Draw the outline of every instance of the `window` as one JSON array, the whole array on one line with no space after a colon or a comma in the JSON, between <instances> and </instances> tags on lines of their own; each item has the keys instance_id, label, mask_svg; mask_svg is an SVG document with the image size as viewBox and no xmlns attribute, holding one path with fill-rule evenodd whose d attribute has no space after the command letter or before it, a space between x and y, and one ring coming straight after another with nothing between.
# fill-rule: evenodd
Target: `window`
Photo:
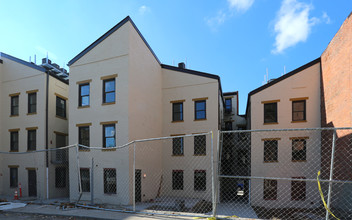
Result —
<instances>
[{"instance_id":1,"label":"window","mask_svg":"<svg viewBox=\"0 0 352 220\"><path fill-rule=\"evenodd\" d=\"M173 190L183 190L183 170L173 170L172 173L172 186Z\"/></svg>"},{"instance_id":2,"label":"window","mask_svg":"<svg viewBox=\"0 0 352 220\"><path fill-rule=\"evenodd\" d=\"M306 119L306 100L301 100L297 101L292 101L292 121L305 121Z\"/></svg>"},{"instance_id":3,"label":"window","mask_svg":"<svg viewBox=\"0 0 352 220\"><path fill-rule=\"evenodd\" d=\"M173 106L173 110L172 121L183 121L183 102L179 102L181 103L172 103Z\"/></svg>"},{"instance_id":4,"label":"window","mask_svg":"<svg viewBox=\"0 0 352 220\"><path fill-rule=\"evenodd\" d=\"M194 155L206 155L206 136L204 135L200 135L202 136L194 136Z\"/></svg>"},{"instance_id":5,"label":"window","mask_svg":"<svg viewBox=\"0 0 352 220\"><path fill-rule=\"evenodd\" d=\"M172 139L173 143L173 155L176 156L180 156L184 155L184 138L182 137L178 137L180 138L174 138Z\"/></svg>"},{"instance_id":6,"label":"window","mask_svg":"<svg viewBox=\"0 0 352 220\"><path fill-rule=\"evenodd\" d=\"M207 119L206 118L206 100L202 100L198 101L195 101L195 120Z\"/></svg>"},{"instance_id":7,"label":"window","mask_svg":"<svg viewBox=\"0 0 352 220\"><path fill-rule=\"evenodd\" d=\"M10 151L18 151L19 140L18 135L18 131L13 131L11 132L10 133Z\"/></svg>"},{"instance_id":8,"label":"window","mask_svg":"<svg viewBox=\"0 0 352 220\"><path fill-rule=\"evenodd\" d=\"M58 188L62 188L66 187L66 168L64 167L56 167L55 170L55 187Z\"/></svg>"},{"instance_id":9,"label":"window","mask_svg":"<svg viewBox=\"0 0 352 220\"><path fill-rule=\"evenodd\" d=\"M89 127L90 126L81 126L83 127L79 127L79 144L82 145L89 147L90 145ZM85 149L87 148L80 147L80 149Z\"/></svg>"},{"instance_id":10,"label":"window","mask_svg":"<svg viewBox=\"0 0 352 220\"><path fill-rule=\"evenodd\" d=\"M11 167L10 170L10 187L18 187L18 168L16 167Z\"/></svg>"},{"instance_id":11,"label":"window","mask_svg":"<svg viewBox=\"0 0 352 220\"><path fill-rule=\"evenodd\" d=\"M115 124L105 124L107 125L103 125L103 147L106 148L114 147L116 146L115 135Z\"/></svg>"},{"instance_id":12,"label":"window","mask_svg":"<svg viewBox=\"0 0 352 220\"><path fill-rule=\"evenodd\" d=\"M231 113L232 111L232 99L230 98L226 99L225 100L225 112L227 113Z\"/></svg>"},{"instance_id":13,"label":"window","mask_svg":"<svg viewBox=\"0 0 352 220\"><path fill-rule=\"evenodd\" d=\"M116 169L112 168L105 168L104 171L104 193L111 194L116 194Z\"/></svg>"},{"instance_id":14,"label":"window","mask_svg":"<svg viewBox=\"0 0 352 220\"><path fill-rule=\"evenodd\" d=\"M278 140L264 140L264 162L277 162L278 160Z\"/></svg>"},{"instance_id":15,"label":"window","mask_svg":"<svg viewBox=\"0 0 352 220\"><path fill-rule=\"evenodd\" d=\"M11 96L11 116L15 116L19 115L19 96L17 95L15 96Z\"/></svg>"},{"instance_id":16,"label":"window","mask_svg":"<svg viewBox=\"0 0 352 220\"><path fill-rule=\"evenodd\" d=\"M109 79L103 80L103 103L114 103L115 101L115 78L111 79Z\"/></svg>"},{"instance_id":17,"label":"window","mask_svg":"<svg viewBox=\"0 0 352 220\"><path fill-rule=\"evenodd\" d=\"M89 101L90 102L89 98L90 94L90 84L88 83L83 83L85 84L80 84L79 87L79 106L83 107L84 106L88 106L90 105Z\"/></svg>"},{"instance_id":18,"label":"window","mask_svg":"<svg viewBox=\"0 0 352 220\"><path fill-rule=\"evenodd\" d=\"M273 103L268 103L264 104L264 123L276 123L277 121L277 102Z\"/></svg>"},{"instance_id":19,"label":"window","mask_svg":"<svg viewBox=\"0 0 352 220\"><path fill-rule=\"evenodd\" d=\"M66 149L61 149L51 152L54 153L52 156L54 160L53 162L63 164L61 163L66 163L68 160L68 150ZM56 148L60 148L66 146L66 135L60 134L61 133L56 133L56 141L55 139Z\"/></svg>"},{"instance_id":20,"label":"window","mask_svg":"<svg viewBox=\"0 0 352 220\"><path fill-rule=\"evenodd\" d=\"M292 142L292 161L306 161L306 140L304 139L293 139Z\"/></svg>"},{"instance_id":21,"label":"window","mask_svg":"<svg viewBox=\"0 0 352 220\"><path fill-rule=\"evenodd\" d=\"M66 118L66 100L57 96L56 99L56 116L63 117L61 118Z\"/></svg>"},{"instance_id":22,"label":"window","mask_svg":"<svg viewBox=\"0 0 352 220\"><path fill-rule=\"evenodd\" d=\"M266 200L276 200L277 198L277 180L264 179L264 188L263 199Z\"/></svg>"},{"instance_id":23,"label":"window","mask_svg":"<svg viewBox=\"0 0 352 220\"><path fill-rule=\"evenodd\" d=\"M304 181L291 181L291 200L302 200L302 201L306 199L306 182ZM306 179L303 177L293 177L291 178L298 179Z\"/></svg>"},{"instance_id":24,"label":"window","mask_svg":"<svg viewBox=\"0 0 352 220\"><path fill-rule=\"evenodd\" d=\"M88 168L80 168L81 184L82 188L82 192L90 192L90 169Z\"/></svg>"},{"instance_id":25,"label":"window","mask_svg":"<svg viewBox=\"0 0 352 220\"><path fill-rule=\"evenodd\" d=\"M205 191L206 189L206 171L204 170L195 170L194 173L194 190L197 191Z\"/></svg>"},{"instance_id":26,"label":"window","mask_svg":"<svg viewBox=\"0 0 352 220\"><path fill-rule=\"evenodd\" d=\"M37 102L37 93L28 93L28 114L31 114L36 113L37 109L36 110Z\"/></svg>"},{"instance_id":27,"label":"window","mask_svg":"<svg viewBox=\"0 0 352 220\"><path fill-rule=\"evenodd\" d=\"M30 151L35 151L36 149L36 130L28 130L27 137L27 150Z\"/></svg>"}]
</instances>

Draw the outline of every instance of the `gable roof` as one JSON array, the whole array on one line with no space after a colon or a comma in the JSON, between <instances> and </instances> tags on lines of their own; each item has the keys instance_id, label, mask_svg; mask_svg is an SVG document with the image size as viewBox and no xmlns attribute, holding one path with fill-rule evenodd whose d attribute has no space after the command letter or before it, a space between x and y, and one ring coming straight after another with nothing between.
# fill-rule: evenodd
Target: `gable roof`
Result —
<instances>
[{"instance_id":1,"label":"gable roof","mask_svg":"<svg viewBox=\"0 0 352 220\"><path fill-rule=\"evenodd\" d=\"M70 66L78 60L87 53L104 40L112 34L122 26L129 21L130 21L132 25L135 29L148 48L155 58L160 65L160 61L143 36L132 20L128 15L126 18L125 18L109 30L99 38L82 51L72 59L68 62L68 66Z\"/></svg>"},{"instance_id":2,"label":"gable roof","mask_svg":"<svg viewBox=\"0 0 352 220\"><path fill-rule=\"evenodd\" d=\"M258 88L251 91L248 95L247 102L246 113L248 112L250 96L251 96L275 84L300 72L318 63L322 60L321 59L320 57L316 59L294 70L264 85Z\"/></svg>"},{"instance_id":3,"label":"gable roof","mask_svg":"<svg viewBox=\"0 0 352 220\"><path fill-rule=\"evenodd\" d=\"M37 65L33 63L28 62L18 58L12 56L2 52L0 52L0 58L3 57L16 62L24 65L35 69L43 72L46 72L46 69L43 67Z\"/></svg>"}]
</instances>

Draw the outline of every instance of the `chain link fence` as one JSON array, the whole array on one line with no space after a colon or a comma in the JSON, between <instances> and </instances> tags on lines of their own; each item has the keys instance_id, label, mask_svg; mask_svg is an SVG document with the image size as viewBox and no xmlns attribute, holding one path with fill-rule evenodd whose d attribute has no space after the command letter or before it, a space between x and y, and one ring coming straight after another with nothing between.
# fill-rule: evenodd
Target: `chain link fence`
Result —
<instances>
[{"instance_id":1,"label":"chain link fence","mask_svg":"<svg viewBox=\"0 0 352 220\"><path fill-rule=\"evenodd\" d=\"M352 219L352 166L351 129L327 129L296 129L274 130L232 131L223 131L220 136L219 171L219 205L224 210L232 211L235 206L242 211L236 215L247 218L254 211L257 218L264 219L326 219L333 218L324 206L321 195L325 197L326 205L339 219ZM320 179L321 189L317 183L317 176L319 171L321 172Z\"/></svg>"},{"instance_id":2,"label":"chain link fence","mask_svg":"<svg viewBox=\"0 0 352 220\"><path fill-rule=\"evenodd\" d=\"M1 195L14 197L14 191L18 191L18 196L34 198L41 200L55 199L74 203L78 206L130 212L196 216L236 216L246 218L273 219L333 219L328 209L340 219L352 219L352 136L352 128L327 128L317 129L252 130L218 131L214 139L212 132L206 133L137 140L118 147L101 148L76 145L39 151L19 152L0 152L2 181L0 185ZM317 175L320 170L319 180L321 187L318 187ZM325 207L321 195L326 203Z\"/></svg>"}]
</instances>

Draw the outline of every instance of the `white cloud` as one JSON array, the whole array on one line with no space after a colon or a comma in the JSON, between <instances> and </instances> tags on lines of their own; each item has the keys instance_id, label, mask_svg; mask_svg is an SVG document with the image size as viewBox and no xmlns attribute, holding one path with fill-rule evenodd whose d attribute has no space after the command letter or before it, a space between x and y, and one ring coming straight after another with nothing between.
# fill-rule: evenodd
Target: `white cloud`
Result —
<instances>
[{"instance_id":1,"label":"white cloud","mask_svg":"<svg viewBox=\"0 0 352 220\"><path fill-rule=\"evenodd\" d=\"M323 12L322 19L326 24L331 24L331 20L329 16L328 16L326 12Z\"/></svg>"},{"instance_id":2,"label":"white cloud","mask_svg":"<svg viewBox=\"0 0 352 220\"><path fill-rule=\"evenodd\" d=\"M229 8L231 9L235 8L239 11L246 11L253 5L254 1L255 0L227 0L229 4Z\"/></svg>"},{"instance_id":3,"label":"white cloud","mask_svg":"<svg viewBox=\"0 0 352 220\"><path fill-rule=\"evenodd\" d=\"M226 20L232 17L234 13L233 12L235 8L238 12L244 12L248 10L253 4L255 0L227 0L228 4L227 8L225 9L219 10L215 16L209 18L205 18L205 20L206 24L210 27L212 31L216 31L218 26L222 25Z\"/></svg>"},{"instance_id":4,"label":"white cloud","mask_svg":"<svg viewBox=\"0 0 352 220\"><path fill-rule=\"evenodd\" d=\"M35 49L44 57L46 57L48 54L48 58L53 60L57 60L58 58L59 57L55 54L49 51L43 47L41 46L36 46Z\"/></svg>"},{"instance_id":5,"label":"white cloud","mask_svg":"<svg viewBox=\"0 0 352 220\"><path fill-rule=\"evenodd\" d=\"M312 5L300 2L296 0L283 0L282 4L277 16L274 29L277 35L275 41L275 49L272 50L272 53L282 53L286 49L295 45L300 42L305 42L307 39L311 31L311 28L318 23L319 23L320 19L315 17L309 17L309 14L312 9Z\"/></svg>"},{"instance_id":6,"label":"white cloud","mask_svg":"<svg viewBox=\"0 0 352 220\"><path fill-rule=\"evenodd\" d=\"M146 13L151 11L150 7L143 5L139 7L139 12L142 16L143 15Z\"/></svg>"}]
</instances>

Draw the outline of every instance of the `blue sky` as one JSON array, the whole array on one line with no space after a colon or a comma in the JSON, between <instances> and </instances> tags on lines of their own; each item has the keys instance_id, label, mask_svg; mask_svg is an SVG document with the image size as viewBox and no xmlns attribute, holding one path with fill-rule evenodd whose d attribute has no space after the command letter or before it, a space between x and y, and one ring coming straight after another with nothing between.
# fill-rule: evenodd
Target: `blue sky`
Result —
<instances>
[{"instance_id":1,"label":"blue sky","mask_svg":"<svg viewBox=\"0 0 352 220\"><path fill-rule=\"evenodd\" d=\"M319 57L344 21L352 10L352 0L219 0L215 1L197 0L161 0L97 1L81 0L41 1L37 0L29 1L10 1L0 0L1 29L0 40L0 51L28 61L30 56L37 55L37 64L48 53L51 60L61 66L65 64L90 44L129 14L162 63L176 66L180 62L186 62L186 67L192 69L221 76L221 81L224 92L239 91L240 99L240 114L244 113L246 106L247 94L254 89L262 85L267 70L270 79L280 77L284 71L289 72Z\"/></svg>"}]
</instances>

